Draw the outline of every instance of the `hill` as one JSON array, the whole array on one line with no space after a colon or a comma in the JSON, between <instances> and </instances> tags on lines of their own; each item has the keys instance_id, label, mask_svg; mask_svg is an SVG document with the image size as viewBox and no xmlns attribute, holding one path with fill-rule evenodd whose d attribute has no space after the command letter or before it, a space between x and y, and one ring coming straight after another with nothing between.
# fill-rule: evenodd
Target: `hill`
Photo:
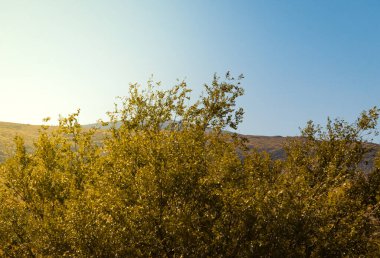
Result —
<instances>
[{"instance_id":1,"label":"hill","mask_svg":"<svg viewBox=\"0 0 380 258\"><path fill-rule=\"evenodd\" d=\"M14 145L13 141L15 136L20 136L24 138L27 150L32 152L34 140L38 137L41 126L37 125L23 124L7 122L0 122L0 162L4 161L7 156L12 152ZM284 159L286 155L284 148L285 144L289 141L297 137L268 136L242 135L244 137L248 140L248 147L252 149L254 148L260 151L267 151L273 159ZM380 146L372 143L373 151L368 154L366 158L370 161L364 166L368 167L372 167L372 161L375 156L377 151L380 150ZM96 141L100 141L103 136L102 136L101 132L94 136ZM88 129L99 124L89 124L87 125L83 125L83 128Z\"/></svg>"},{"instance_id":2,"label":"hill","mask_svg":"<svg viewBox=\"0 0 380 258\"><path fill-rule=\"evenodd\" d=\"M17 123L4 122L0 122L0 161L4 160L6 156L10 154L13 148L14 143L13 142L15 136L20 136L24 138L27 148L27 150L31 150L33 145L33 141L38 137L39 131L41 127L38 125L21 124Z\"/></svg>"},{"instance_id":3,"label":"hill","mask_svg":"<svg viewBox=\"0 0 380 258\"><path fill-rule=\"evenodd\" d=\"M15 136L20 136L24 138L27 149L30 152L33 148L33 142L38 136L41 126L37 125L22 124L16 123L4 122L0 122L0 161L3 161L7 155L11 154L13 147L13 141ZM276 159L281 159L285 157L285 153L283 147L286 142L293 137L269 136L263 136L243 135L248 139L249 143L248 144L250 148L256 148L261 151L266 151L271 154L272 157ZM91 124L87 125L84 125L83 128L90 128L99 125L97 124ZM97 139L102 136L97 135L96 138Z\"/></svg>"}]
</instances>

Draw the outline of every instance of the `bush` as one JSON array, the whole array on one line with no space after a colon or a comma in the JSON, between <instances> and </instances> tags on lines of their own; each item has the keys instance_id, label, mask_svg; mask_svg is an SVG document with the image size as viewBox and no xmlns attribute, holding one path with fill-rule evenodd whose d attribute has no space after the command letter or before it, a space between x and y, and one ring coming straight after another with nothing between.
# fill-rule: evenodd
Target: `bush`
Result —
<instances>
[{"instance_id":1,"label":"bush","mask_svg":"<svg viewBox=\"0 0 380 258\"><path fill-rule=\"evenodd\" d=\"M146 90L140 91L138 85L131 85L128 97L122 98L113 112L109 112L110 121L101 128L85 129L78 123L78 112L60 120L59 126L55 131L43 126L33 152L27 153L21 138L16 138L16 152L1 166L0 187L0 255L10 257L31 256L118 257L213 257L217 256L236 257L269 256L343 256L376 255L379 249L379 218L380 166L367 174L360 165L369 147L365 142L365 134L373 132L377 124L379 110L374 108L362 114L356 123L350 124L340 120L329 121L325 130L309 122L301 137L288 145L286 161L272 161L268 154L248 149L243 138L234 134L224 133L225 129L236 128L242 120L243 110L236 108L236 99L243 94L239 79L235 81L228 73L224 82L215 76L210 86L206 86L204 95L193 104L188 104L190 91L184 82L166 91L150 81ZM105 130L101 143L93 139Z\"/></svg>"}]
</instances>

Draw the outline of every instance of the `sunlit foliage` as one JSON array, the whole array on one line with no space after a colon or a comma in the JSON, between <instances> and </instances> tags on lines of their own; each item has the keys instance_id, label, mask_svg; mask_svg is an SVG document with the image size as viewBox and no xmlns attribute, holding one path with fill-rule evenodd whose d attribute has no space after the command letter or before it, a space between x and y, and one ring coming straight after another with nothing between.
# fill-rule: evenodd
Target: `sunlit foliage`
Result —
<instances>
[{"instance_id":1,"label":"sunlit foliage","mask_svg":"<svg viewBox=\"0 0 380 258\"><path fill-rule=\"evenodd\" d=\"M341 120L328 121L326 129L309 122L299 138L287 144L287 159L274 161L268 154L248 149L243 138L224 131L237 128L243 117L243 110L236 107L236 99L244 93L240 85L241 75L236 80L227 74L224 81L216 76L200 98L194 101L190 100L190 90L183 81L169 90L150 80L145 88L135 84L131 85L127 96L121 98L113 111L109 112L109 121L101 124L108 132L101 143L92 139L98 129L84 130L78 122L79 111L60 120L57 128L42 127L33 152L27 152L22 137L15 138L15 153L1 165L0 184L0 255L11 257L71 256L76 257L255 257L268 256L313 257L377 256L380 249L380 165L379 158L371 172L365 171L361 165L372 145L367 144L368 136L376 133L379 109L375 108L363 113L355 123L351 124Z\"/></svg>"}]
</instances>

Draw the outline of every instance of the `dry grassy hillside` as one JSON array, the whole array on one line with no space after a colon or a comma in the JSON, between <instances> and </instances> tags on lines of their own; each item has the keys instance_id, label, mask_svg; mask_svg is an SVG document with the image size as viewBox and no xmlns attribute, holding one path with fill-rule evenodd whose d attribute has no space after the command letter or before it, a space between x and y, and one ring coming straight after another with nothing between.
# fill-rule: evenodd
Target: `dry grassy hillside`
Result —
<instances>
[{"instance_id":1,"label":"dry grassy hillside","mask_svg":"<svg viewBox=\"0 0 380 258\"><path fill-rule=\"evenodd\" d=\"M16 135L23 137L25 141L28 150L32 149L34 139L38 137L40 126L36 125L21 124L15 123L4 122L0 122L0 160L3 161L6 156L10 154L14 146L13 141Z\"/></svg>"},{"instance_id":2,"label":"dry grassy hillside","mask_svg":"<svg viewBox=\"0 0 380 258\"><path fill-rule=\"evenodd\" d=\"M6 157L10 155L14 149L14 140L15 136L20 136L24 139L27 151L32 151L34 142L38 137L41 127L40 125L34 125L24 124L5 122L0 122L0 162L4 161ZM94 137L95 141L100 141L103 136L102 132L100 132ZM94 125L83 126L86 130ZM53 129L56 127L52 126L51 128Z\"/></svg>"},{"instance_id":3,"label":"dry grassy hillside","mask_svg":"<svg viewBox=\"0 0 380 258\"><path fill-rule=\"evenodd\" d=\"M0 162L4 160L12 151L13 147L14 147L13 140L16 135L23 137L25 141L27 149L30 152L33 148L33 142L38 136L41 126L37 125L33 125L23 124L4 122L0 122ZM266 151L270 154L273 159L284 159L286 155L284 148L285 144L290 140L294 139L296 137L268 136L241 135L248 139L248 144L249 148L254 148L260 151ZM378 145L371 145L374 147L374 151L367 156L370 161L368 166L372 166L372 161L375 154L379 147ZM103 132L101 131L94 136L95 141L100 141L104 136ZM96 124L89 125L82 126L87 129L98 125Z\"/></svg>"},{"instance_id":4,"label":"dry grassy hillside","mask_svg":"<svg viewBox=\"0 0 380 258\"><path fill-rule=\"evenodd\" d=\"M7 155L11 153L14 145L13 140L16 135L23 137L25 141L28 151L31 151L33 148L33 141L38 138L39 131L41 127L38 125L33 125L23 124L4 122L0 122L0 161L3 161ZM285 153L283 149L284 144L288 140L293 137L286 137L276 136L272 137L268 136L260 136L244 135L249 141L250 148L255 148L261 151L266 151L270 153L272 157L276 159L285 157ZM101 140L101 133L95 136L95 140ZM89 128L97 124L91 125L85 125L84 128Z\"/></svg>"},{"instance_id":5,"label":"dry grassy hillside","mask_svg":"<svg viewBox=\"0 0 380 258\"><path fill-rule=\"evenodd\" d=\"M286 153L284 149L286 143L297 138L297 137L268 136L262 136L244 135L244 137L248 139L248 144L249 148L254 148L260 151L267 151L273 159L286 159ZM373 167L375 158L377 154L380 150L380 145L371 143L368 143L367 146L371 149L365 156L363 161L360 166L365 170L369 170Z\"/></svg>"},{"instance_id":6,"label":"dry grassy hillside","mask_svg":"<svg viewBox=\"0 0 380 258\"><path fill-rule=\"evenodd\" d=\"M248 145L250 148L254 148L259 150L260 151L266 151L270 154L272 158L277 159L281 159L285 158L285 154L284 147L286 143L290 140L296 138L294 137L270 136L259 136L247 135L243 135L244 137L248 139Z\"/></svg>"}]
</instances>

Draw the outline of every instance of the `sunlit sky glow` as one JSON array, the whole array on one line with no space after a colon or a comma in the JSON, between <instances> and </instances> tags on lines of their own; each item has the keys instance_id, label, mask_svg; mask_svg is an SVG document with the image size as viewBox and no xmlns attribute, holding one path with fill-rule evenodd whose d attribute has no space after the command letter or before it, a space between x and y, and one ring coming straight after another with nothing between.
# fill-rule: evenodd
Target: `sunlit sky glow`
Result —
<instances>
[{"instance_id":1,"label":"sunlit sky glow","mask_svg":"<svg viewBox=\"0 0 380 258\"><path fill-rule=\"evenodd\" d=\"M247 134L270 135L296 135L307 120L312 119L319 123L324 123L327 116L344 118L351 121L362 111L380 103L380 0L351 1L347 0L323 1L294 0L286 1L265 0L261 1L224 1L208 0L186 1L153 0L125 1L92 1L64 0L56 1L0 0L0 121L40 124L43 118L49 116L56 120L59 114L65 115L81 108L81 123L94 123L113 107L115 97L126 95L129 82L145 83L152 74L165 85L171 86L179 79L186 79L196 96L200 93L203 83L211 80L214 73L223 74L228 70L236 75L243 73L246 78L242 82L247 94L238 102L246 110L245 121L238 131Z\"/></svg>"}]
</instances>

